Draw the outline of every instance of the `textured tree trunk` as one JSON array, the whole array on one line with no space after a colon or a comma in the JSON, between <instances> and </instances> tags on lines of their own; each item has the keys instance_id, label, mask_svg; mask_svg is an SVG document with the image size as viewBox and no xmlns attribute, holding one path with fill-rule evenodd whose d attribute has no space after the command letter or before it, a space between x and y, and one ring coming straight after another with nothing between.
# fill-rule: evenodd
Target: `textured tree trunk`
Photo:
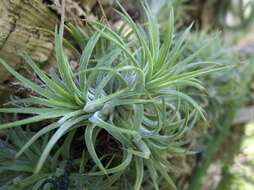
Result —
<instances>
[{"instance_id":1,"label":"textured tree trunk","mask_svg":"<svg viewBox=\"0 0 254 190\"><path fill-rule=\"evenodd\" d=\"M53 30L58 20L57 16L40 0L0 0L0 57L5 60L8 64L12 65L18 71L22 66L22 62L16 54L20 51L25 51L29 53L33 58L35 60L40 63L45 63L50 57L52 53L53 49L52 38L44 29ZM9 73L5 71L0 64L0 99L3 98L1 95L6 90L3 84L10 77Z\"/></svg>"},{"instance_id":2,"label":"textured tree trunk","mask_svg":"<svg viewBox=\"0 0 254 190\"><path fill-rule=\"evenodd\" d=\"M59 0L0 0L0 58L4 59L7 63L19 71L23 70L22 61L16 53L24 51L29 53L35 61L42 66L46 66L47 61L51 59L54 56L53 51L53 36L46 31L54 31L55 26L59 22L60 8ZM80 18L93 16L93 13L95 13L103 7L103 10L110 13L112 8L112 0L66 0L66 21L82 25L82 21L80 24ZM10 84L10 75L0 64L0 102L12 92L13 88L8 87L4 84L6 83Z\"/></svg>"}]
</instances>

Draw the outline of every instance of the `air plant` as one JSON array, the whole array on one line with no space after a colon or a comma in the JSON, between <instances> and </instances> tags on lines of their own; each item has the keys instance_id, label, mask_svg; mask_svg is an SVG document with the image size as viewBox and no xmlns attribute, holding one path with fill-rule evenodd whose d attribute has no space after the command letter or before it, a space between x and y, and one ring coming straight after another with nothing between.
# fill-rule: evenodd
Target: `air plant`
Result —
<instances>
[{"instance_id":1,"label":"air plant","mask_svg":"<svg viewBox=\"0 0 254 190\"><path fill-rule=\"evenodd\" d=\"M58 71L52 70L49 75L40 69L26 53L20 53L23 58L41 80L42 84L34 83L17 72L0 58L0 63L27 88L32 89L31 97L12 101L7 104L15 107L0 108L0 112L7 113L30 114L31 117L7 123L0 124L0 130L4 131L23 126L27 128L34 123L38 123L39 129L20 149L14 156L19 160L24 154L28 154L32 147L45 136L49 137L40 155L36 157L38 161L36 165L30 165L31 169L28 173L38 175L50 164L56 152L62 153L71 151L70 144L76 137L87 145L81 149L79 155L74 155L74 166L70 176L71 182L70 188L78 189L79 185L89 189L103 189L112 188L118 185L123 189L140 189L145 183L144 178L151 179L154 189L160 189L159 181L163 178L172 188L177 189L169 174L172 168L167 156L187 153L183 146L186 144L185 133L193 128L198 117L205 119L205 114L202 108L184 89L191 87L198 88L201 92L205 90L198 77L227 68L222 64L210 64L192 63L203 49L202 47L183 59L180 58L187 45L187 37L191 26L181 33L175 34L174 25L173 10L171 10L168 22L167 34L161 39L159 24L147 5L143 5L147 18L147 23L143 25L136 24L119 3L121 9L118 13L126 24L116 32L105 23L97 22L89 22L94 32L82 50L78 63L78 70L72 70L62 45L63 25L55 33L55 48ZM107 137L114 141L117 146L117 153L108 151L109 153L103 155L103 150L110 150L110 144L105 144ZM66 148L60 148L63 140L67 142ZM122 32L127 25L130 29L128 33ZM89 163L90 167L85 167L85 160ZM193 69L193 65L199 65L198 69ZM99 149L99 144L103 144L103 149ZM57 157L59 162L64 158ZM44 126L45 121L50 124ZM32 187L39 182L35 182Z\"/></svg>"}]
</instances>

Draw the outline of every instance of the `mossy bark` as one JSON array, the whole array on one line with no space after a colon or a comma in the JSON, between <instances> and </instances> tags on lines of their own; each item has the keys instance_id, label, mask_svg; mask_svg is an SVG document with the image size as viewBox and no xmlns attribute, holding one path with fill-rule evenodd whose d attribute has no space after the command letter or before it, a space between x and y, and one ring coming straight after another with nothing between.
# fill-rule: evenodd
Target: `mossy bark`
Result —
<instances>
[{"instance_id":1,"label":"mossy bark","mask_svg":"<svg viewBox=\"0 0 254 190\"><path fill-rule=\"evenodd\" d=\"M25 51L29 53L38 63L45 63L50 57L53 51L52 37L49 33L45 32L45 29L49 30L53 30L58 20L57 16L40 0L1 0L0 3L0 57L18 70L22 67L22 62L18 56L17 57L17 52L21 51ZM8 80L10 76L8 72L0 65L0 99L2 99L1 94L4 90L4 81Z\"/></svg>"}]
</instances>

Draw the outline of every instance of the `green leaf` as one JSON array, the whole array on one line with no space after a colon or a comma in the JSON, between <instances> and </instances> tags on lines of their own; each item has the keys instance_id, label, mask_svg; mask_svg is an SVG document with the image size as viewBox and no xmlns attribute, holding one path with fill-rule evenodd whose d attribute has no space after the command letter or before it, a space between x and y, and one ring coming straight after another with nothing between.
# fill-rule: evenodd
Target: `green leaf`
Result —
<instances>
[{"instance_id":1,"label":"green leaf","mask_svg":"<svg viewBox=\"0 0 254 190\"><path fill-rule=\"evenodd\" d=\"M130 164L132 160L132 156L133 158L132 154L128 153L127 154L127 155L125 159L125 160L122 161L120 165L119 163L119 165L109 169L105 169L106 174L112 174L120 172L125 170ZM96 176L105 175L104 171L100 172L93 172L86 174L89 176Z\"/></svg>"},{"instance_id":2,"label":"green leaf","mask_svg":"<svg viewBox=\"0 0 254 190\"><path fill-rule=\"evenodd\" d=\"M96 112L90 119L89 117L89 121L95 125L104 129L107 131L111 132L120 133L126 134L133 135L135 138L140 139L140 136L138 132L133 130L123 128L115 126L109 123L102 120L99 115L99 112Z\"/></svg>"},{"instance_id":3,"label":"green leaf","mask_svg":"<svg viewBox=\"0 0 254 190\"><path fill-rule=\"evenodd\" d=\"M143 7L145 11L148 22L148 28L149 34L151 55L155 61L157 59L159 51L160 41L159 27L157 21L155 17L152 13L147 2L144 2L143 5Z\"/></svg>"},{"instance_id":4,"label":"green leaf","mask_svg":"<svg viewBox=\"0 0 254 190\"><path fill-rule=\"evenodd\" d=\"M144 171L143 159L136 157L135 158L136 175L136 179L134 187L134 190L140 190L141 188L142 183L143 179Z\"/></svg>"},{"instance_id":5,"label":"green leaf","mask_svg":"<svg viewBox=\"0 0 254 190\"><path fill-rule=\"evenodd\" d=\"M81 71L86 70L93 52L95 46L99 39L101 34L97 32L90 38L85 48L84 49L80 58L79 65L79 73L80 71L79 78L79 84L82 91L84 90L86 82L86 74L85 72L81 73Z\"/></svg>"},{"instance_id":6,"label":"green leaf","mask_svg":"<svg viewBox=\"0 0 254 190\"><path fill-rule=\"evenodd\" d=\"M18 158L22 153L26 151L26 149L30 146L37 140L42 136L45 134L46 134L51 131L59 127L60 125L57 123L53 123L49 125L45 127L44 127L33 136L22 148L16 155L16 158Z\"/></svg>"},{"instance_id":7,"label":"green leaf","mask_svg":"<svg viewBox=\"0 0 254 190\"><path fill-rule=\"evenodd\" d=\"M45 83L49 88L57 93L61 96L65 98L66 100L67 101L72 102L72 98L65 89L64 89L56 83L47 77L47 76L33 61L28 55L29 54L24 53L20 55L23 57L23 58L41 79L41 80L45 82Z\"/></svg>"},{"instance_id":8,"label":"green leaf","mask_svg":"<svg viewBox=\"0 0 254 190\"><path fill-rule=\"evenodd\" d=\"M147 77L148 81L152 76L153 70L153 59L151 53L147 44L147 43L142 35L142 34L137 26L130 16L128 14L124 8L123 8L121 4L117 2L118 6L122 9L120 10L124 13L120 13L122 12L116 10L116 11L131 27L135 33L138 40L143 51L144 51L144 56L145 54L147 59L148 65Z\"/></svg>"},{"instance_id":9,"label":"green leaf","mask_svg":"<svg viewBox=\"0 0 254 190\"><path fill-rule=\"evenodd\" d=\"M32 90L40 95L45 97L48 98L55 98L55 95L50 92L46 89L44 89L40 87L36 84L27 79L18 73L6 63L1 58L0 60L0 64L2 64L8 71L26 87Z\"/></svg>"},{"instance_id":10,"label":"green leaf","mask_svg":"<svg viewBox=\"0 0 254 190\"><path fill-rule=\"evenodd\" d=\"M36 115L37 114L41 114L46 113L52 111L57 111L57 110L54 110L53 108L53 110L49 108L44 108L28 107L29 108L23 107L25 108L0 108L0 113L17 113L28 114L32 114ZM58 110L58 112L59 111L61 110Z\"/></svg>"},{"instance_id":11,"label":"green leaf","mask_svg":"<svg viewBox=\"0 0 254 190\"><path fill-rule=\"evenodd\" d=\"M168 25L166 33L165 41L163 43L162 47L160 49L158 59L156 61L154 68L155 71L158 71L165 62L171 46L172 45L174 29L174 13L173 8L171 8L169 17L168 21Z\"/></svg>"},{"instance_id":12,"label":"green leaf","mask_svg":"<svg viewBox=\"0 0 254 190\"><path fill-rule=\"evenodd\" d=\"M85 140L87 148L88 151L94 162L106 176L107 173L106 170L98 157L96 151L95 151L93 136L93 131L95 127L95 125L90 125L92 126L88 126L85 131Z\"/></svg>"},{"instance_id":13,"label":"green leaf","mask_svg":"<svg viewBox=\"0 0 254 190\"><path fill-rule=\"evenodd\" d=\"M204 121L206 121L206 119L204 115L204 110L199 106L195 100L189 96L181 92L174 90L169 90L163 89L165 90L161 90L160 93L163 95L168 96L172 95L174 96L178 96L192 105L198 112Z\"/></svg>"},{"instance_id":14,"label":"green leaf","mask_svg":"<svg viewBox=\"0 0 254 190\"><path fill-rule=\"evenodd\" d=\"M44 163L48 157L50 152L60 138L69 130L75 125L84 120L87 119L87 116L85 115L77 118L71 119L66 122L60 126L54 134L49 141L47 145L42 153L42 154L37 164L36 168L34 172L36 174L40 171Z\"/></svg>"},{"instance_id":15,"label":"green leaf","mask_svg":"<svg viewBox=\"0 0 254 190\"><path fill-rule=\"evenodd\" d=\"M149 174L152 180L153 185L155 189L155 190L159 190L159 188L158 183L159 183L158 179L158 175L155 166L154 168L154 163L153 163L154 161L150 159L146 160L145 161L145 165L147 166Z\"/></svg>"},{"instance_id":16,"label":"green leaf","mask_svg":"<svg viewBox=\"0 0 254 190\"><path fill-rule=\"evenodd\" d=\"M159 163L155 166L157 166L158 170L162 175L163 177L170 186L171 187L175 190L177 190L177 188L170 176L168 174L165 168Z\"/></svg>"},{"instance_id":17,"label":"green leaf","mask_svg":"<svg viewBox=\"0 0 254 190\"><path fill-rule=\"evenodd\" d=\"M45 113L35 116L29 118L16 121L4 124L0 124L0 130L1 130L9 128L18 127L22 125L25 125L41 121L49 119L57 118L62 116L67 113L65 112L67 111L53 111Z\"/></svg>"},{"instance_id":18,"label":"green leaf","mask_svg":"<svg viewBox=\"0 0 254 190\"><path fill-rule=\"evenodd\" d=\"M69 93L73 94L73 92L78 92L78 90L73 80L73 74L67 58L63 51L62 43L62 39L61 35L56 32L55 33L55 49L57 62L59 66L59 70L62 78L65 82L67 87L68 87Z\"/></svg>"}]
</instances>

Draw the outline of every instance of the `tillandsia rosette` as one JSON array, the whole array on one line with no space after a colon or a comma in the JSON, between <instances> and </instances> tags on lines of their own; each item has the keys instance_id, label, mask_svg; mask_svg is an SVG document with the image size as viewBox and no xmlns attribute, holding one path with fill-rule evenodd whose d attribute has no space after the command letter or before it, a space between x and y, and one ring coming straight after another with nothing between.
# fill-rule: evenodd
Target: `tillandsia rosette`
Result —
<instances>
[{"instance_id":1,"label":"tillandsia rosette","mask_svg":"<svg viewBox=\"0 0 254 190\"><path fill-rule=\"evenodd\" d=\"M71 151L71 142L78 141L81 146L74 148L80 150L73 154L72 172L68 175L70 179L70 189L105 189L109 188L138 190L143 187L154 189L160 189L160 181L165 180L171 188L177 189L170 175L174 168L168 160L168 155L184 154L188 151L184 147L186 143L185 133L194 126L198 118L205 118L204 110L184 89L189 86L199 89L201 93L205 90L198 77L226 69L229 66L214 64L202 64L196 61L194 70L192 64L203 48L196 51L182 59L181 55L185 51L187 39L191 26L181 33L175 36L173 9L170 13L166 35L162 39L159 24L147 5L143 5L148 21L143 25L135 23L119 3L120 10L118 13L125 23L120 29L114 30L105 23L89 22L94 31L88 40L79 41L82 48L77 70L72 70L67 57L63 50L62 40L63 26L55 34L55 49L58 71L52 70L49 75L40 69L26 53L21 54L25 61L33 70L41 81L41 84L34 83L17 72L0 58L0 63L27 88L32 89L31 97L12 101L7 104L15 107L0 108L0 112L32 115L29 117L0 125L0 131L23 130L30 135L25 143L21 143L12 154L15 158L10 159L10 163L0 167L0 172L9 172L11 163L19 162L25 155L34 161L27 165L29 169L14 167L16 172L26 173L17 180L13 179L9 186L18 189L36 188L48 177L57 177L64 167L62 163ZM68 28L74 34L76 39L85 39L81 30L72 26ZM37 122L37 130L31 132L29 128ZM128 27L128 33L124 32L124 27ZM86 46L81 43L87 41ZM37 146L42 148L34 150Z\"/></svg>"}]
</instances>

